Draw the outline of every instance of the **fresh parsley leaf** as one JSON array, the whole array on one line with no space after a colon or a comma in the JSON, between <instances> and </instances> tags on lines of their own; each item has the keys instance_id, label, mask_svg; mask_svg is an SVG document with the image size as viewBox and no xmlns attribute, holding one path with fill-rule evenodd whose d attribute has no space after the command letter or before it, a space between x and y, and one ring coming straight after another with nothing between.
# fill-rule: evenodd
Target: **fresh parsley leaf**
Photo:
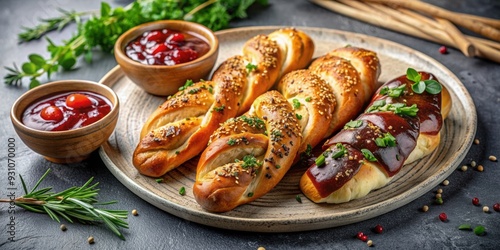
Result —
<instances>
[{"instance_id":1,"label":"fresh parsley leaf","mask_svg":"<svg viewBox=\"0 0 500 250\"><path fill-rule=\"evenodd\" d=\"M407 72L407 79L408 79L415 83L420 82L421 78L420 74L414 69L412 68L408 68L406 74Z\"/></svg>"},{"instance_id":2,"label":"fresh parsley leaf","mask_svg":"<svg viewBox=\"0 0 500 250\"><path fill-rule=\"evenodd\" d=\"M257 65L249 63L245 66L246 68L248 73L250 73L257 69Z\"/></svg>"},{"instance_id":3,"label":"fresh parsley leaf","mask_svg":"<svg viewBox=\"0 0 500 250\"><path fill-rule=\"evenodd\" d=\"M385 133L383 137L379 137L375 139L375 143L380 147L392 147L396 145L396 139L393 135L388 132L386 133Z\"/></svg>"},{"instance_id":4,"label":"fresh parsley leaf","mask_svg":"<svg viewBox=\"0 0 500 250\"><path fill-rule=\"evenodd\" d=\"M361 150L361 151L365 159L368 159L366 160L373 162L378 160L376 158L370 150L364 148L362 149Z\"/></svg>"},{"instance_id":5,"label":"fresh parsley leaf","mask_svg":"<svg viewBox=\"0 0 500 250\"><path fill-rule=\"evenodd\" d=\"M362 126L363 122L362 120L352 120L348 122L347 122L344 127L344 129L353 128L357 128L361 126Z\"/></svg>"},{"instance_id":6,"label":"fresh parsley leaf","mask_svg":"<svg viewBox=\"0 0 500 250\"><path fill-rule=\"evenodd\" d=\"M426 87L425 89L428 93L433 94L437 94L441 92L442 91L442 87L440 83L434 80L425 80Z\"/></svg>"}]
</instances>

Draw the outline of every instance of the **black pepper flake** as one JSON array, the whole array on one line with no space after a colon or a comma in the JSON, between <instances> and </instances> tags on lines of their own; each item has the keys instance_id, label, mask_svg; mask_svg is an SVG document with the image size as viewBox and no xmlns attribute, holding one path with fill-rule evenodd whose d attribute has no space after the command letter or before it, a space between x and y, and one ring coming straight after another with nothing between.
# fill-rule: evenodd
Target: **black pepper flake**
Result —
<instances>
[{"instance_id":1,"label":"black pepper flake","mask_svg":"<svg viewBox=\"0 0 500 250\"><path fill-rule=\"evenodd\" d=\"M272 174L266 173L265 177L268 179L271 179L272 176L270 175Z\"/></svg>"}]
</instances>

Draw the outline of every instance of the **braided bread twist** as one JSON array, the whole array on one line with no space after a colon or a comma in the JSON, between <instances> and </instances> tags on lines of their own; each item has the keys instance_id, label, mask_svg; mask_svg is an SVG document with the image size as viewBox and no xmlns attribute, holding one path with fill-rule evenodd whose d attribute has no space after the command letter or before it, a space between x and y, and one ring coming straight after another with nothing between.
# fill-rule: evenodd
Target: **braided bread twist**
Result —
<instances>
[{"instance_id":1,"label":"braided bread twist","mask_svg":"<svg viewBox=\"0 0 500 250\"><path fill-rule=\"evenodd\" d=\"M283 96L276 91L269 91L260 96L254 101L250 110L242 116L227 120L211 137L210 144L202 154L198 163L196 179L193 189L195 199L204 209L214 212L223 212L228 211L238 206L252 201L262 196L268 192L280 181L291 166L300 146L301 140L300 128L291 106Z\"/></svg>"},{"instance_id":2,"label":"braided bread twist","mask_svg":"<svg viewBox=\"0 0 500 250\"><path fill-rule=\"evenodd\" d=\"M202 152L206 146L210 136L224 121L246 111L257 97L271 88L282 75L294 70L306 67L312 57L314 50L314 45L312 39L301 31L291 28L286 28L274 32L268 35L259 35L252 38L243 45L243 54L232 57L223 62L214 74L211 81L203 81L185 86L163 103L158 109L154 111L144 125L141 132L141 139L136 148L133 155L133 164L141 174L156 177L164 174Z\"/></svg>"}]
</instances>

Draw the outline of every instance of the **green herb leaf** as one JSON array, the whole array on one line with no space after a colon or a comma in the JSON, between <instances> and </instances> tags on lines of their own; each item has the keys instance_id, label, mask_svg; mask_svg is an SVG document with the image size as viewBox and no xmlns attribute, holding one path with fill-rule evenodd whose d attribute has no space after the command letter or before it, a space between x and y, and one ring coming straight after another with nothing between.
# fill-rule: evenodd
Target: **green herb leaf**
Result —
<instances>
[{"instance_id":1,"label":"green herb leaf","mask_svg":"<svg viewBox=\"0 0 500 250\"><path fill-rule=\"evenodd\" d=\"M36 65L41 68L41 67L45 65L46 63L45 59L41 56L37 54L30 54L28 57L31 63L35 64Z\"/></svg>"},{"instance_id":2,"label":"green herb leaf","mask_svg":"<svg viewBox=\"0 0 500 250\"><path fill-rule=\"evenodd\" d=\"M412 88L413 92L418 93L416 94L421 94L425 91L426 87L426 85L424 81L420 81L418 82L417 82L413 84L412 83Z\"/></svg>"},{"instance_id":3,"label":"green herb leaf","mask_svg":"<svg viewBox=\"0 0 500 250\"><path fill-rule=\"evenodd\" d=\"M376 158L370 150L363 148L365 149L361 149L361 151L365 159L367 159L369 161L374 162L378 160Z\"/></svg>"},{"instance_id":4,"label":"green herb leaf","mask_svg":"<svg viewBox=\"0 0 500 250\"><path fill-rule=\"evenodd\" d=\"M182 186L179 190L179 194L183 196L186 194L186 191L184 186Z\"/></svg>"},{"instance_id":5,"label":"green herb leaf","mask_svg":"<svg viewBox=\"0 0 500 250\"><path fill-rule=\"evenodd\" d=\"M430 94L437 94L441 92L442 91L442 87L440 83L434 80L426 80L424 81L426 85L426 86L425 90Z\"/></svg>"},{"instance_id":6,"label":"green herb leaf","mask_svg":"<svg viewBox=\"0 0 500 250\"><path fill-rule=\"evenodd\" d=\"M297 202L302 203L302 200L300 195L296 195L295 198Z\"/></svg>"},{"instance_id":7,"label":"green herb leaf","mask_svg":"<svg viewBox=\"0 0 500 250\"><path fill-rule=\"evenodd\" d=\"M470 224L463 224L459 226L458 229L461 230L472 230L472 228Z\"/></svg>"},{"instance_id":8,"label":"green herb leaf","mask_svg":"<svg viewBox=\"0 0 500 250\"><path fill-rule=\"evenodd\" d=\"M256 65L249 63L246 65L247 72L250 73L257 69L257 65Z\"/></svg>"},{"instance_id":9,"label":"green herb leaf","mask_svg":"<svg viewBox=\"0 0 500 250\"><path fill-rule=\"evenodd\" d=\"M299 100L297 99L292 99L292 105L294 109L299 109L301 106L301 104Z\"/></svg>"},{"instance_id":10,"label":"green herb leaf","mask_svg":"<svg viewBox=\"0 0 500 250\"><path fill-rule=\"evenodd\" d=\"M236 139L232 138L230 138L227 143L227 144L231 146L235 145L236 141Z\"/></svg>"},{"instance_id":11,"label":"green herb leaf","mask_svg":"<svg viewBox=\"0 0 500 250\"><path fill-rule=\"evenodd\" d=\"M363 125L363 121L361 120L352 120L350 121L345 124L344 129L353 128L357 128Z\"/></svg>"},{"instance_id":12,"label":"green herb leaf","mask_svg":"<svg viewBox=\"0 0 500 250\"><path fill-rule=\"evenodd\" d=\"M404 92L406 89L406 85L404 84L400 85L398 87L390 88L386 86L381 89L380 92L381 95L386 95L390 97L396 98L401 96Z\"/></svg>"},{"instance_id":13,"label":"green herb leaf","mask_svg":"<svg viewBox=\"0 0 500 250\"><path fill-rule=\"evenodd\" d=\"M414 82L415 83L420 82L421 78L420 74L414 69L412 68L408 68L406 73L407 77L407 79L408 79Z\"/></svg>"},{"instance_id":14,"label":"green herb leaf","mask_svg":"<svg viewBox=\"0 0 500 250\"><path fill-rule=\"evenodd\" d=\"M22 68L23 72L26 74L35 74L37 70L37 66L34 63L30 62L26 62L28 63L24 63L21 68Z\"/></svg>"},{"instance_id":15,"label":"green herb leaf","mask_svg":"<svg viewBox=\"0 0 500 250\"><path fill-rule=\"evenodd\" d=\"M396 145L396 139L393 135L388 132L386 133L385 133L383 137L379 137L375 139L376 145L380 147L392 147Z\"/></svg>"}]
</instances>

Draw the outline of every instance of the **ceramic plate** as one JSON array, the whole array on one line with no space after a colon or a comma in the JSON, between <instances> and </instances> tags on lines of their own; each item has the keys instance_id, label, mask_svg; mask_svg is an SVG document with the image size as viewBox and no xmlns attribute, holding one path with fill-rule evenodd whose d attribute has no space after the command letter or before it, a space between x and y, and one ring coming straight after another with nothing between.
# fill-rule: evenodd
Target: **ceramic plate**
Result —
<instances>
[{"instance_id":1,"label":"ceramic plate","mask_svg":"<svg viewBox=\"0 0 500 250\"><path fill-rule=\"evenodd\" d=\"M301 194L298 184L304 169L292 168L280 183L271 192L251 203L225 213L210 213L202 209L193 198L192 189L195 177L197 158L193 159L164 176L164 183L157 183L154 179L139 174L133 166L131 160L133 151L138 142L141 128L147 117L166 99L147 94L126 77L118 66L109 72L100 82L112 87L118 95L122 106L119 120L115 131L106 144L100 148L100 155L112 174L131 191L149 203L169 213L187 220L215 227L236 230L262 232L286 232L312 230L340 226L369 219L398 208L428 192L450 175L461 162L469 149L475 134L477 121L475 108L472 100L466 89L455 75L435 60L417 51L393 42L369 36L330 29L299 27L313 38L316 46L315 57L322 55L335 48L347 45L363 47L377 52L381 60L382 70L380 81L384 82L405 73L408 67L431 72L448 88L451 94L453 105L442 131L442 140L436 151L427 157L413 164L404 166L402 170L387 186L372 192L367 197L342 204L314 204ZM248 39L258 34L268 34L281 27L249 27L222 31L217 33L220 43L220 53L217 65L230 56L240 53L243 43ZM185 187L187 193L183 196L178 194L181 187ZM295 199L298 194L302 197L302 204Z\"/></svg>"}]
</instances>

